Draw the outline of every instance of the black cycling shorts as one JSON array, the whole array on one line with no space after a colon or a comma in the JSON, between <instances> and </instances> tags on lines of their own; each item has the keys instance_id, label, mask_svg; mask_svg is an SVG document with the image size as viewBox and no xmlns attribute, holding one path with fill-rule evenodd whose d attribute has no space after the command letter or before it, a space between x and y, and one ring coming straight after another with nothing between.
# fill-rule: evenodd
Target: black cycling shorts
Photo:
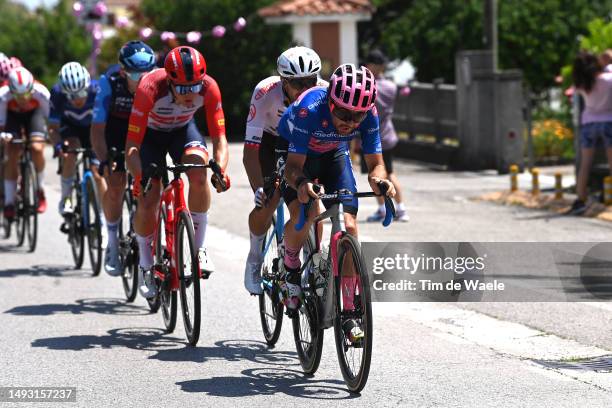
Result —
<instances>
[{"instance_id":1,"label":"black cycling shorts","mask_svg":"<svg viewBox=\"0 0 612 408\"><path fill-rule=\"evenodd\" d=\"M46 118L41 108L38 108L29 112L15 112L8 109L5 127L5 132L10 133L16 138L22 138L22 132L25 132L25 136L34 136L46 138L47 134Z\"/></svg>"}]
</instances>

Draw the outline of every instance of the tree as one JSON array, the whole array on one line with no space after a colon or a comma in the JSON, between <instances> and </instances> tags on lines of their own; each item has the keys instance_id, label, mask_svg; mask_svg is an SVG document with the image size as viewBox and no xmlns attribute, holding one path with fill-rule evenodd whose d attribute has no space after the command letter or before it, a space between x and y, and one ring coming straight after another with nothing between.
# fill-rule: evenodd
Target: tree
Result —
<instances>
[{"instance_id":1,"label":"tree","mask_svg":"<svg viewBox=\"0 0 612 408\"><path fill-rule=\"evenodd\" d=\"M70 11L71 2L67 0L60 0L53 9L38 8L34 13L29 11L24 7L6 0L0 0L0 33L0 51L10 56L15 56L22 60L25 66L40 80L49 87L56 81L59 68L66 62L72 60L84 62L90 50L90 45L87 34L77 23Z\"/></svg>"},{"instance_id":2,"label":"tree","mask_svg":"<svg viewBox=\"0 0 612 408\"><path fill-rule=\"evenodd\" d=\"M219 84L222 94L228 136L243 137L248 113L250 97L255 86L260 80L274 73L278 55L288 46L291 40L290 27L285 25L275 26L266 25L255 13L258 9L274 2L274 0L255 0L246 2L238 0L144 0L141 4L141 11L156 29L183 32L192 30L199 31L209 31L216 25L230 25L240 16L249 17L248 25L244 31L237 33L230 29L223 38L204 37L196 47L200 50L206 59L208 72ZM159 43L151 42L150 46L159 47Z\"/></svg>"},{"instance_id":3,"label":"tree","mask_svg":"<svg viewBox=\"0 0 612 408\"><path fill-rule=\"evenodd\" d=\"M437 77L443 77L449 82L454 82L454 54L461 49L482 49L483 0L431 0L427 1L375 0L374 3L378 8L371 23L376 29L362 23L360 30L364 43L382 45L391 56L397 58L409 57L417 69L417 76L419 80L428 82ZM607 16L612 8L612 0L540 0L536 1L514 0L498 0L499 64L502 69L517 68L522 70L529 85L537 92L544 90L553 85L555 77L576 52L578 36L587 32L587 23L594 18Z\"/></svg>"}]
</instances>

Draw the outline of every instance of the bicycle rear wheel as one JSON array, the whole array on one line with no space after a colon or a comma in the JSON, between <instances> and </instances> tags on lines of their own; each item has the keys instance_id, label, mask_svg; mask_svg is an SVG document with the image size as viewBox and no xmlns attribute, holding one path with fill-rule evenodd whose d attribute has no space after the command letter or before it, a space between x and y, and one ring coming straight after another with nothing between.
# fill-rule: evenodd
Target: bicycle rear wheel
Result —
<instances>
[{"instance_id":1,"label":"bicycle rear wheel","mask_svg":"<svg viewBox=\"0 0 612 408\"><path fill-rule=\"evenodd\" d=\"M134 301L137 295L138 269L138 247L135 241L135 235L132 228L132 216L135 210L135 204L129 191L127 189L123 195L121 219L119 225L119 239L121 262L123 266L122 277L122 283L127 302L130 303Z\"/></svg>"},{"instance_id":2,"label":"bicycle rear wheel","mask_svg":"<svg viewBox=\"0 0 612 408\"><path fill-rule=\"evenodd\" d=\"M278 340L282 328L284 307L281 301L280 294L280 289L278 284L279 278L279 267L278 263L282 261L279 245L281 240L276 234L276 217L273 217L272 223L266 234L262 247L262 253L269 241L270 245L264 255L264 261L262 265L262 271L263 293L258 296L261 324L265 340L270 347L274 346Z\"/></svg>"},{"instance_id":3,"label":"bicycle rear wheel","mask_svg":"<svg viewBox=\"0 0 612 408\"><path fill-rule=\"evenodd\" d=\"M360 392L366 384L370 368L372 349L372 340L373 334L370 290L368 277L359 242L352 235L346 234L340 239L338 246L338 261L339 273L335 280L335 296L336 310L334 328L336 347L340 366L345 382L351 392ZM344 325L348 320L352 320L358 324L363 334L361 338L352 342L345 331ZM345 281L341 280L344 275Z\"/></svg>"},{"instance_id":4,"label":"bicycle rear wheel","mask_svg":"<svg viewBox=\"0 0 612 408\"><path fill-rule=\"evenodd\" d=\"M37 219L38 213L37 209L38 205L38 183L36 175L36 171L33 163L29 162L27 166L25 166L26 172L23 176L24 180L23 208L24 210L23 214L25 219L25 228L28 240L28 251L33 253L36 248L37 242L37 232L38 224Z\"/></svg>"},{"instance_id":5,"label":"bicycle rear wheel","mask_svg":"<svg viewBox=\"0 0 612 408\"><path fill-rule=\"evenodd\" d=\"M16 229L17 246L22 246L25 242L27 222L25 197L27 189L27 166L21 170L24 174L20 175L18 185L16 196L15 205L16 212L14 221Z\"/></svg>"},{"instance_id":6,"label":"bicycle rear wheel","mask_svg":"<svg viewBox=\"0 0 612 408\"><path fill-rule=\"evenodd\" d=\"M199 338L200 332L201 309L200 294L200 281L197 251L191 217L187 211L183 211L179 213L176 238L176 262L179 279L181 304L185 330L190 345L195 346Z\"/></svg>"},{"instance_id":7,"label":"bicycle rear wheel","mask_svg":"<svg viewBox=\"0 0 612 408\"><path fill-rule=\"evenodd\" d=\"M86 180L87 202L87 208L83 209L86 211L88 224L84 231L87 237L88 249L93 276L96 276L100 274L102 263L102 252L101 218L99 204L98 194L93 177L88 177Z\"/></svg>"},{"instance_id":8,"label":"bicycle rear wheel","mask_svg":"<svg viewBox=\"0 0 612 408\"><path fill-rule=\"evenodd\" d=\"M309 284L303 288L304 299L300 306L297 316L292 319L294 339L299 360L304 371L308 374L314 374L318 368L321 359L324 333L319 324L319 300L314 289L313 275L309 275ZM311 256L316 250L314 236L314 229L311 229L308 239L303 248L302 253L303 263L308 262L309 264L303 273L309 273L309 268L313 268Z\"/></svg>"}]
</instances>

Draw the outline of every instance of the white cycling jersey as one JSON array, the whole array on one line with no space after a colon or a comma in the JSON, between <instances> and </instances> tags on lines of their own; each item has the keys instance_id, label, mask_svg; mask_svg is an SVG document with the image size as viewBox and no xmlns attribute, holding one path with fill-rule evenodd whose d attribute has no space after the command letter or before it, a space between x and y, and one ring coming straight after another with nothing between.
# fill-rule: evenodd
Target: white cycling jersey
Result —
<instances>
[{"instance_id":1,"label":"white cycling jersey","mask_svg":"<svg viewBox=\"0 0 612 408\"><path fill-rule=\"evenodd\" d=\"M248 116L246 125L245 144L250 147L258 148L261 143L262 137L264 132L278 136L277 128L279 121L287 107L288 102L282 88L281 76L271 76L258 83L253 92ZM320 79L317 82L317 86L328 86L328 82Z\"/></svg>"},{"instance_id":2,"label":"white cycling jersey","mask_svg":"<svg viewBox=\"0 0 612 408\"><path fill-rule=\"evenodd\" d=\"M41 109L45 118L49 115L49 104L50 94L47 88L43 85L41 83L35 82L31 92L32 96L30 100L24 105L18 105L12 94L8 85L0 86L0 127L4 127L6 125L7 115L9 111L20 113L30 112L36 109Z\"/></svg>"}]
</instances>

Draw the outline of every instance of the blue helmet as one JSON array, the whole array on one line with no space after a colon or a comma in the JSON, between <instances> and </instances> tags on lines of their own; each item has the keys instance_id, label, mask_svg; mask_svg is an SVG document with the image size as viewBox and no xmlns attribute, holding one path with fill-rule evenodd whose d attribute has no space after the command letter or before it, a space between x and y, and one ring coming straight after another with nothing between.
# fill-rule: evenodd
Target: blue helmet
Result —
<instances>
[{"instance_id":1,"label":"blue helmet","mask_svg":"<svg viewBox=\"0 0 612 408\"><path fill-rule=\"evenodd\" d=\"M119 56L119 62L124 69L131 72L146 72L152 70L156 65L156 57L151 47L141 41L129 41L120 49Z\"/></svg>"}]
</instances>

